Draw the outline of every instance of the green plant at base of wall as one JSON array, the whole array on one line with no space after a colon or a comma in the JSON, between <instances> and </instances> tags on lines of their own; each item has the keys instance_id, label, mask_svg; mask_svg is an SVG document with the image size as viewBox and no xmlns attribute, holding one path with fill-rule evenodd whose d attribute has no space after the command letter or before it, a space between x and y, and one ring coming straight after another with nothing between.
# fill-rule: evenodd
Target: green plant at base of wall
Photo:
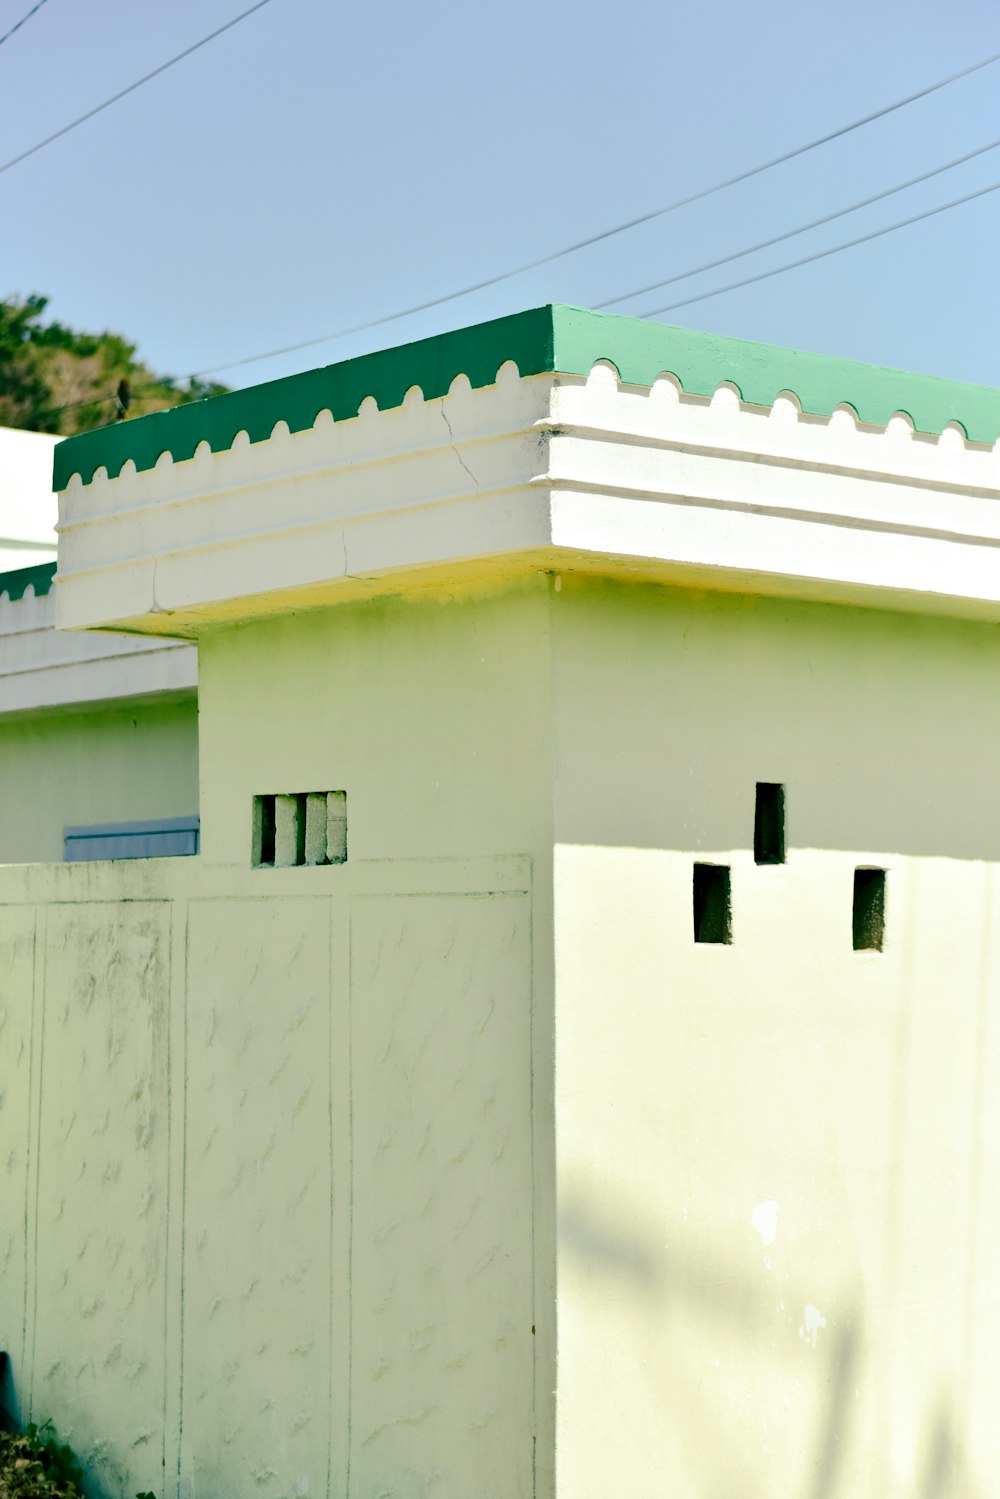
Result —
<instances>
[{"instance_id":1,"label":"green plant at base of wall","mask_svg":"<svg viewBox=\"0 0 1000 1499\"><path fill-rule=\"evenodd\" d=\"M40 1425L30 1423L23 1434L0 1432L0 1499L75 1499L82 1494L83 1473L77 1458L68 1444L61 1443L50 1420Z\"/></svg>"}]
</instances>

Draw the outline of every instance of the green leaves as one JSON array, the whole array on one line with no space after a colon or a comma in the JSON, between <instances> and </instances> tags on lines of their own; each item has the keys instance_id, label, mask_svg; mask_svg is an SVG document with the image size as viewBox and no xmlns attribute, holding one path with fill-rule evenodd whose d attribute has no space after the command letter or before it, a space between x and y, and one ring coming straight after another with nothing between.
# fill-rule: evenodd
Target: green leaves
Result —
<instances>
[{"instance_id":1,"label":"green leaves","mask_svg":"<svg viewBox=\"0 0 1000 1499\"><path fill-rule=\"evenodd\" d=\"M132 417L194 401L228 389L217 382L158 376L137 356L136 346L117 332L81 333L58 321L43 321L49 298L35 293L23 298L13 296L0 300L0 425L71 435L114 423L117 413L115 393L123 379L129 383L134 397L128 414Z\"/></svg>"}]
</instances>

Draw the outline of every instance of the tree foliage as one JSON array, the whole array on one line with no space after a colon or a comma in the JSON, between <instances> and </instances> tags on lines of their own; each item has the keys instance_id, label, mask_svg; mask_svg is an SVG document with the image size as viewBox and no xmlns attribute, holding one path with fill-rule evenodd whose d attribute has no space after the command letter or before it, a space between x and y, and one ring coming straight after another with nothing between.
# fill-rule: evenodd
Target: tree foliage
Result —
<instances>
[{"instance_id":1,"label":"tree foliage","mask_svg":"<svg viewBox=\"0 0 1000 1499\"><path fill-rule=\"evenodd\" d=\"M10 296L0 301L0 425L68 435L106 425L118 418L120 408L115 396L124 380L130 392L130 418L224 392L228 387L216 382L156 375L137 355L136 346L117 333L80 333L57 321L43 321L49 298L35 294L26 297Z\"/></svg>"}]
</instances>

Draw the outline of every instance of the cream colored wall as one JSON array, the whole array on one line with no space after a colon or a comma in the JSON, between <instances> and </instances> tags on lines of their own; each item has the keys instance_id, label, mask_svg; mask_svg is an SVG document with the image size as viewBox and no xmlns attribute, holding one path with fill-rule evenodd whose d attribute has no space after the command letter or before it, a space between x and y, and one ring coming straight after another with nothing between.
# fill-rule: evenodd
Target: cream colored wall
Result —
<instances>
[{"instance_id":1,"label":"cream colored wall","mask_svg":"<svg viewBox=\"0 0 1000 1499\"><path fill-rule=\"evenodd\" d=\"M558 1491L582 1499L618 1492L761 1496L982 1494L996 1477L1000 1278L993 1247L1000 1227L998 894L1000 693L1000 637L995 627L735 597L580 583L565 575L553 611L553 677L556 712L555 889L559 1263ZM733 945L695 945L692 934L692 865L696 858L733 866ZM863 862L888 868L887 941L882 954L851 950L852 869ZM755 781L786 785L789 855L784 867L755 867L752 852Z\"/></svg>"},{"instance_id":2,"label":"cream colored wall","mask_svg":"<svg viewBox=\"0 0 1000 1499\"><path fill-rule=\"evenodd\" d=\"M529 860L413 861L286 871L207 870L198 859L0 868L0 1041L6 1061L0 1127L0 1346L10 1351L21 1419L51 1417L86 1465L90 1495L129 1499L139 1490L213 1498L489 1492L510 1499L532 1494L536 1395L543 1406L553 1370L536 1375L535 1321L552 1323L552 1293L536 1315L533 1272L532 1045L532 898Z\"/></svg>"},{"instance_id":3,"label":"cream colored wall","mask_svg":"<svg viewBox=\"0 0 1000 1499\"><path fill-rule=\"evenodd\" d=\"M202 859L1 869L0 1042L8 1059L0 1121L0 1344L11 1349L22 1412L52 1417L89 1463L94 1495L212 1496L494 1494L501 1498L678 1493L819 1498L980 1494L997 1470L999 1122L995 856L1000 800L991 766L1000 706L987 689L1000 653L992 626L589 582L565 574L492 595L413 596L219 630L202 642ZM265 791L347 789L350 859L339 868L250 869L251 796ZM691 932L691 864L698 857L733 866L733 946L695 946ZM887 950L851 951L851 871L862 861L889 869ZM789 862L779 869L752 865L753 790L757 778L787 786Z\"/></svg>"},{"instance_id":4,"label":"cream colored wall","mask_svg":"<svg viewBox=\"0 0 1000 1499\"><path fill-rule=\"evenodd\" d=\"M549 579L541 575L506 590L452 597L428 592L357 603L211 631L200 641L202 850L208 863L246 865L250 860L251 808L255 793L346 789L351 858L408 858L541 851L550 847L548 616Z\"/></svg>"},{"instance_id":5,"label":"cream colored wall","mask_svg":"<svg viewBox=\"0 0 1000 1499\"><path fill-rule=\"evenodd\" d=\"M64 826L183 816L198 810L198 704L192 697L182 701L10 717L0 720L0 863L62 861Z\"/></svg>"},{"instance_id":6,"label":"cream colored wall","mask_svg":"<svg viewBox=\"0 0 1000 1499\"><path fill-rule=\"evenodd\" d=\"M196 1499L452 1493L518 1499L551 1491L555 1327L551 1094L551 723L548 670L548 579L501 597L434 600L261 624L212 636L203 649L201 762L206 858L1 869L0 1042L12 1063L0 1126L5 1212L0 1239L0 1346L11 1347L22 1414L52 1418L88 1464L93 1495L130 1499L138 1489ZM343 866L278 870L249 868L250 799L255 790L347 788L350 856Z\"/></svg>"},{"instance_id":7,"label":"cream colored wall","mask_svg":"<svg viewBox=\"0 0 1000 1499\"><path fill-rule=\"evenodd\" d=\"M273 792L342 789L347 791L349 861L439 860L496 855L530 855L533 865L531 993L520 991L511 1001L531 1022L531 1092L521 1097L528 1113L510 1115L512 1138L520 1148L531 1129L534 1259L512 1255L518 1297L534 1306L533 1367L540 1369L533 1433L539 1493L551 1479L554 1346L551 1088L551 709L548 655L550 578L541 574L499 591L422 592L261 621L207 633L200 641L202 852L207 865L249 865L253 795ZM524 1392L511 1384L483 1428L518 1408ZM452 939L412 960L416 971L447 959ZM513 1462L497 1493L520 1493L519 1461ZM359 1301L358 1337L377 1337L376 1326ZM441 1244L442 1223L435 1215L427 1232ZM444 1285L449 1274L428 1268L422 1273ZM494 1223L494 1208L484 1197L481 1211ZM469 1349L484 1345L470 1325ZM503 1340L497 1332L496 1355L504 1364ZM481 1102L487 1141L489 1100ZM427 1004L433 1012L433 978ZM529 1211L526 1197L516 1217Z\"/></svg>"}]
</instances>

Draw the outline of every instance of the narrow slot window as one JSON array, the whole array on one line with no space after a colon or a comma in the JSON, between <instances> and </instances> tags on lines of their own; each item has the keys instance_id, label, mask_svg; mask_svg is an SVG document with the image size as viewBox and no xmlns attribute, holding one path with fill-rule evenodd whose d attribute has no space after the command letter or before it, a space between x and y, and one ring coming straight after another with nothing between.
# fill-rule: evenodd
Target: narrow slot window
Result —
<instances>
[{"instance_id":1,"label":"narrow slot window","mask_svg":"<svg viewBox=\"0 0 1000 1499\"><path fill-rule=\"evenodd\" d=\"M856 868L854 872L853 907L853 950L883 951L885 919L885 893L886 871L876 868Z\"/></svg>"},{"instance_id":2,"label":"narrow slot window","mask_svg":"<svg viewBox=\"0 0 1000 1499\"><path fill-rule=\"evenodd\" d=\"M254 797L253 812L253 840L252 861L254 865L261 866L273 865L275 860L275 798L272 794Z\"/></svg>"},{"instance_id":3,"label":"narrow slot window","mask_svg":"<svg viewBox=\"0 0 1000 1499\"><path fill-rule=\"evenodd\" d=\"M786 862L785 832L785 795L783 785L775 783L756 783L754 833L754 862L759 865L778 865Z\"/></svg>"},{"instance_id":4,"label":"narrow slot window","mask_svg":"<svg viewBox=\"0 0 1000 1499\"><path fill-rule=\"evenodd\" d=\"M731 920L731 872L728 866L695 863L693 873L693 897L694 939L696 943L730 944L732 939Z\"/></svg>"}]
</instances>

